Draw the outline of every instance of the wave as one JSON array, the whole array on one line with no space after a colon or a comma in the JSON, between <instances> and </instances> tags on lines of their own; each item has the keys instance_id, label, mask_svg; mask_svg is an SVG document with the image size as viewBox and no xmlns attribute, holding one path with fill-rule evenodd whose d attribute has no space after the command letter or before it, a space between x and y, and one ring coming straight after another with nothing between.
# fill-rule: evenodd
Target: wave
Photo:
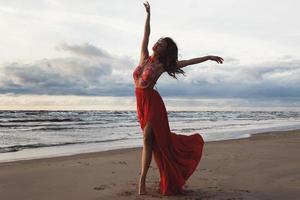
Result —
<instances>
[{"instance_id":1,"label":"wave","mask_svg":"<svg viewBox=\"0 0 300 200\"><path fill-rule=\"evenodd\" d=\"M0 124L0 127L7 128L15 128L13 129L20 128L25 128L28 130L22 130L25 131L49 131L53 130L57 131L64 130L69 130L73 129L80 130L87 130L99 128L106 128L104 129L111 128L133 128L139 126L135 124L129 125L123 125L107 126L106 123L96 122L98 123L85 123L65 124L40 124L35 125L27 124L4 124L6 125ZM91 125L100 125L96 127L94 126L89 126ZM105 124L104 126L102 125Z\"/></svg>"},{"instance_id":2,"label":"wave","mask_svg":"<svg viewBox=\"0 0 300 200\"><path fill-rule=\"evenodd\" d=\"M77 142L71 142L59 143L49 144L39 143L35 144L17 145L4 147L0 147L0 153L5 153L21 151L21 150L26 149L40 148L47 147L62 146L78 144L84 144L99 143L110 142L126 140L129 138L125 137L127 138L112 139L104 140L93 141Z\"/></svg>"},{"instance_id":3,"label":"wave","mask_svg":"<svg viewBox=\"0 0 300 200\"><path fill-rule=\"evenodd\" d=\"M246 123L242 124L227 124L217 125L215 124L211 126L194 127L192 128L173 128L170 130L175 131L185 132L198 131L212 129L221 128L234 127L232 128L237 127L243 127L251 125L255 125L250 123L249 123Z\"/></svg>"},{"instance_id":4,"label":"wave","mask_svg":"<svg viewBox=\"0 0 300 200\"><path fill-rule=\"evenodd\" d=\"M85 127L44 127L42 128L38 128L27 130L25 131L54 131L69 130L74 129L78 130L83 129L89 129Z\"/></svg>"},{"instance_id":5,"label":"wave","mask_svg":"<svg viewBox=\"0 0 300 200\"><path fill-rule=\"evenodd\" d=\"M16 123L23 122L65 122L72 121L70 122L77 121L84 121L78 118L74 119L66 118L64 119L28 119L16 120L0 121L1 123L5 123L18 122Z\"/></svg>"}]
</instances>

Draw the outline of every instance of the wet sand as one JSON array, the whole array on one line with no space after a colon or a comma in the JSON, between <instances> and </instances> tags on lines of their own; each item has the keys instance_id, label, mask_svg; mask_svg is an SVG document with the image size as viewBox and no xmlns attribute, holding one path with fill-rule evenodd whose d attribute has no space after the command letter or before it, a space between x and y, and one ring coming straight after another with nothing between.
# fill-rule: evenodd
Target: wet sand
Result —
<instances>
[{"instance_id":1,"label":"wet sand","mask_svg":"<svg viewBox=\"0 0 300 200\"><path fill-rule=\"evenodd\" d=\"M141 166L141 148L135 148L92 153L88 153L70 156L0 163L0 200L51 200L56 199L89 200L132 199L136 200L149 199L181 199L188 200L221 199L233 200L240 199L262 199L279 200L300 199L300 130L281 132L273 132L255 135L250 138L205 143L203 156L197 169L184 186L185 195L175 196L162 196L157 191L159 180L159 173L153 158L147 179L147 195L141 196L137 194L138 179Z\"/></svg>"}]
</instances>

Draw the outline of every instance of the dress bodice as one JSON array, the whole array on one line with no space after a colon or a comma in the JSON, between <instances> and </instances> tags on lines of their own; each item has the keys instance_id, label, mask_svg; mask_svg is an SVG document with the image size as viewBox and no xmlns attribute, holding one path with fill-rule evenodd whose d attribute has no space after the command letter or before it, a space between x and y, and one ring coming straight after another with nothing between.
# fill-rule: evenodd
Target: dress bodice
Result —
<instances>
[{"instance_id":1,"label":"dress bodice","mask_svg":"<svg viewBox=\"0 0 300 200\"><path fill-rule=\"evenodd\" d=\"M153 63L152 58L150 55L144 62L136 67L133 73L133 77L135 82L136 87L137 86L139 82L138 82L141 77L141 83L140 81L141 87L145 88L151 85L152 83L154 86L157 80L155 80L157 76L158 72L158 70Z\"/></svg>"}]
</instances>

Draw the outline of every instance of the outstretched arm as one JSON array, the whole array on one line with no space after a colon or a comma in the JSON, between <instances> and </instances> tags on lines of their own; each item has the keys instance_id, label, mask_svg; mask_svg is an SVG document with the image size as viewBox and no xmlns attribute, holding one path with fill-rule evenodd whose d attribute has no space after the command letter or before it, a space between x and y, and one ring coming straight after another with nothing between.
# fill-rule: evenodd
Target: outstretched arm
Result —
<instances>
[{"instance_id":1,"label":"outstretched arm","mask_svg":"<svg viewBox=\"0 0 300 200\"><path fill-rule=\"evenodd\" d=\"M145 4L144 2L145 9L146 7L147 16L145 24L144 31L143 39L141 49L140 61L139 64L142 64L144 60L148 58L149 57L148 46L149 39L150 33L150 6L148 2L146 2Z\"/></svg>"},{"instance_id":2,"label":"outstretched arm","mask_svg":"<svg viewBox=\"0 0 300 200\"><path fill-rule=\"evenodd\" d=\"M206 56L202 57L194 58L193 59L177 61L177 66L178 68L187 67L185 66L196 64L207 61L208 60L212 60L222 64L224 60L224 59L218 56Z\"/></svg>"}]
</instances>

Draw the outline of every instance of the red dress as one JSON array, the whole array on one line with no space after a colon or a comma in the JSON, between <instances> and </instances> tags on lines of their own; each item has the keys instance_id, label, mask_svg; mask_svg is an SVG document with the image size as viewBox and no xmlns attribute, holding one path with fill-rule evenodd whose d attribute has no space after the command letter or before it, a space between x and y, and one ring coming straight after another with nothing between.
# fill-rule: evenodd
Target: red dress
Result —
<instances>
[{"instance_id":1,"label":"red dress","mask_svg":"<svg viewBox=\"0 0 300 200\"><path fill-rule=\"evenodd\" d=\"M182 193L182 188L186 181L192 174L195 170L201 158L204 144L204 140L200 134L196 133L188 136L184 135L176 134L170 131L166 108L160 94L154 89L149 87L147 88L135 88L137 114L141 129L144 130L145 124L150 123L154 134L153 147L152 146L154 159L158 167L160 175L160 192L164 195L173 195ZM133 73L134 80L137 81L142 71L143 71L142 78L146 83L153 80L153 74L148 74L151 70L142 70L139 65Z\"/></svg>"}]
</instances>

